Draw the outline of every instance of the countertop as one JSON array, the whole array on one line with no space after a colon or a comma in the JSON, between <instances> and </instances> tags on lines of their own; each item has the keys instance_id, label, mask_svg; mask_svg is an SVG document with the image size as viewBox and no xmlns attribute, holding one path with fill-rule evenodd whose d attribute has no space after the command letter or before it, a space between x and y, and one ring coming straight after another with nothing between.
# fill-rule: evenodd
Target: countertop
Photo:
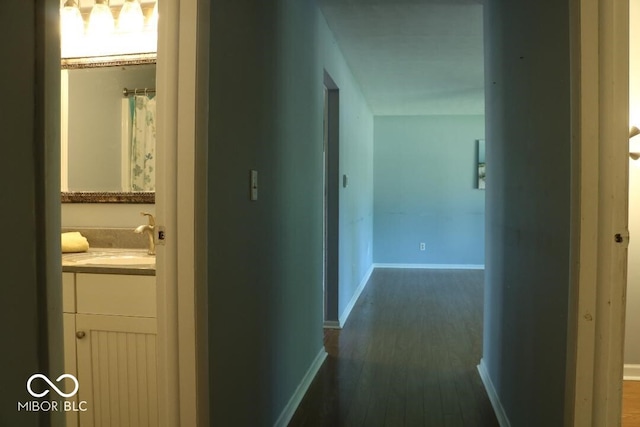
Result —
<instances>
[{"instance_id":1,"label":"countertop","mask_svg":"<svg viewBox=\"0 0 640 427\"><path fill-rule=\"evenodd\" d=\"M155 264L105 264L93 263L89 265L75 263L79 260L84 260L102 255L134 254L143 256L147 254L147 250L141 249L98 248L91 248L88 252L76 253L62 253L62 272L105 274L147 275L155 276L156 271Z\"/></svg>"}]
</instances>

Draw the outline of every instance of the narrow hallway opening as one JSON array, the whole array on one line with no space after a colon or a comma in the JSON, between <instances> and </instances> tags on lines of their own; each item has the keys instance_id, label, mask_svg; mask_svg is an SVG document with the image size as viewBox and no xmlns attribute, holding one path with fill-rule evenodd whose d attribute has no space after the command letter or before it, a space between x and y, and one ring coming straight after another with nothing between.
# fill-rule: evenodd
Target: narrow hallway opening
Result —
<instances>
[{"instance_id":1,"label":"narrow hallway opening","mask_svg":"<svg viewBox=\"0 0 640 427\"><path fill-rule=\"evenodd\" d=\"M498 423L475 366L482 355L483 270L386 269L382 268L375 270L343 330L325 330L325 347L329 355L308 391L289 426L439 426L450 425L495 427Z\"/></svg>"}]
</instances>

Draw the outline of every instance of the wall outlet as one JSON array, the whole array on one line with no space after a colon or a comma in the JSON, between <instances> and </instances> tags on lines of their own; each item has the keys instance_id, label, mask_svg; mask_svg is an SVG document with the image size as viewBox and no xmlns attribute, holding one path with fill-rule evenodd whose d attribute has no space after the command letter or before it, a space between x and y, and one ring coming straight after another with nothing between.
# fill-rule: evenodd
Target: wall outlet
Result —
<instances>
[{"instance_id":1,"label":"wall outlet","mask_svg":"<svg viewBox=\"0 0 640 427\"><path fill-rule=\"evenodd\" d=\"M425 251L426 249L426 244L423 242L421 242L419 248L420 246L420 251Z\"/></svg>"}]
</instances>

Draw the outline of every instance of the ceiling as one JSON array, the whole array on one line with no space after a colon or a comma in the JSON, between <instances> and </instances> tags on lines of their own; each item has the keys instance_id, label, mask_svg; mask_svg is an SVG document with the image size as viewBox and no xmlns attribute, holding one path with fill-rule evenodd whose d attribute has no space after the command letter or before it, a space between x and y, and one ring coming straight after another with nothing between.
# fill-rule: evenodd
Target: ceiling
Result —
<instances>
[{"instance_id":1,"label":"ceiling","mask_svg":"<svg viewBox=\"0 0 640 427\"><path fill-rule=\"evenodd\" d=\"M477 0L319 0L320 8L369 104L374 115L484 114L484 88L482 22L482 4Z\"/></svg>"}]
</instances>

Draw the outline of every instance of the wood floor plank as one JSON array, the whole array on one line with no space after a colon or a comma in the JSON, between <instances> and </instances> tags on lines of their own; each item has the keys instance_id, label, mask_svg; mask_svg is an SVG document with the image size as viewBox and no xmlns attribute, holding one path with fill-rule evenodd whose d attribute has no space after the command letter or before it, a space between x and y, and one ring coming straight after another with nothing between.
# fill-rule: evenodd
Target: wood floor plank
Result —
<instances>
[{"instance_id":1,"label":"wood floor plank","mask_svg":"<svg viewBox=\"0 0 640 427\"><path fill-rule=\"evenodd\" d=\"M623 408L622 427L640 427L640 381L624 381L623 386Z\"/></svg>"},{"instance_id":2,"label":"wood floor plank","mask_svg":"<svg viewBox=\"0 0 640 427\"><path fill-rule=\"evenodd\" d=\"M397 269L376 269L342 330L325 332L325 347L329 355L293 417L290 426L388 426L392 427L447 426L471 426L494 427L498 424L476 369L481 356L482 346L483 271Z\"/></svg>"}]
</instances>

